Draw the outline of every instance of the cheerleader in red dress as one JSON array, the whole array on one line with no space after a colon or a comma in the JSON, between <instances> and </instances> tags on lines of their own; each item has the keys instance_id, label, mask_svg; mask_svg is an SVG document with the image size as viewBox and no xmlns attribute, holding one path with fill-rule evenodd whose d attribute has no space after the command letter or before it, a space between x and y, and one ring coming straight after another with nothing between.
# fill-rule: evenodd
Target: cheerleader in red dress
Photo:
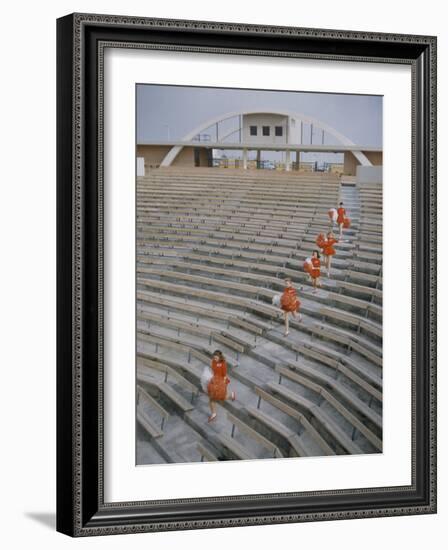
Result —
<instances>
[{"instance_id":1,"label":"cheerleader in red dress","mask_svg":"<svg viewBox=\"0 0 448 550\"><path fill-rule=\"evenodd\" d=\"M335 244L339 241L334 238L334 234L330 231L329 231L325 240L323 244L322 251L325 258L325 264L327 271L327 275L330 279L331 260L332 256L336 254L334 247L334 243Z\"/></svg>"},{"instance_id":2,"label":"cheerleader in red dress","mask_svg":"<svg viewBox=\"0 0 448 550\"><path fill-rule=\"evenodd\" d=\"M346 211L344 207L343 206L343 202L340 202L337 211L337 223L339 227L339 239L342 239L342 233L343 229L346 224L346 215Z\"/></svg>"},{"instance_id":3,"label":"cheerleader in red dress","mask_svg":"<svg viewBox=\"0 0 448 550\"><path fill-rule=\"evenodd\" d=\"M209 403L211 414L208 419L208 423L212 421L217 417L216 406L216 401L223 401L230 398L233 402L235 399L235 391L228 393L228 384L231 382L227 375L227 364L221 350L216 350L213 354L211 365L211 370L213 375L208 384L207 391L209 398Z\"/></svg>"},{"instance_id":4,"label":"cheerleader in red dress","mask_svg":"<svg viewBox=\"0 0 448 550\"><path fill-rule=\"evenodd\" d=\"M289 314L291 313L295 319L299 310L300 306L300 302L298 299L296 290L292 287L292 283L291 279L287 278L285 280L285 288L281 297L281 308L284 312L285 326L285 336L289 335ZM301 315L299 312L299 321L301 321Z\"/></svg>"},{"instance_id":5,"label":"cheerleader in red dress","mask_svg":"<svg viewBox=\"0 0 448 550\"><path fill-rule=\"evenodd\" d=\"M312 279L313 287L313 293L317 293L317 286L321 287L322 285L320 281L320 274L321 276L320 268L321 264L320 259L320 255L318 251L314 250L311 258L312 268L310 272L310 275Z\"/></svg>"}]
</instances>

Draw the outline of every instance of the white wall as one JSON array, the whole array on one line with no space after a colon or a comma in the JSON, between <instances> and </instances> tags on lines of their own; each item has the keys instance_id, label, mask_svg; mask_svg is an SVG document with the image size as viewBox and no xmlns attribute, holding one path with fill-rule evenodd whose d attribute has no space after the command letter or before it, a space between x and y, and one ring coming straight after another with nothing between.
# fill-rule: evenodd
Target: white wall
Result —
<instances>
[{"instance_id":1,"label":"white wall","mask_svg":"<svg viewBox=\"0 0 448 550\"><path fill-rule=\"evenodd\" d=\"M382 170L383 170L382 166L362 166L360 165L356 167L356 179L358 184L369 183L382 183Z\"/></svg>"},{"instance_id":2,"label":"white wall","mask_svg":"<svg viewBox=\"0 0 448 550\"><path fill-rule=\"evenodd\" d=\"M255 113L251 114L243 115L243 141L255 144L266 143L276 144L274 143L284 144L286 143L287 133L287 123L288 117L280 115L265 113ZM281 126L283 130L283 136L275 136L275 126ZM255 136L250 135L250 126L257 126L257 135ZM270 136L263 136L263 126L269 126Z\"/></svg>"},{"instance_id":3,"label":"white wall","mask_svg":"<svg viewBox=\"0 0 448 550\"><path fill-rule=\"evenodd\" d=\"M0 402L1 434L1 491L2 545L9 550L20 547L51 550L71 547L112 549L120 547L161 549L242 548L273 549L287 544L292 548L388 549L398 545L404 549L441 548L438 537L446 536L448 485L447 435L448 399L439 399L439 515L305 524L100 538L74 541L54 532L55 490L55 98L55 18L74 11L194 19L424 34L439 34L439 68L446 67L448 60L448 38L442 2L427 0L423 10L421 2L407 3L405 18L402 3L377 0L366 18L358 0L322 0L317 3L298 3L294 0L258 1L254 10L253 3L229 0L223 3L194 0L186 2L170 0L159 4L140 0L85 0L36 3L28 1L4 4L2 34L2 68L1 105L2 194L0 226L2 260L0 295L2 389ZM440 329L439 392L442 396L448 389L446 322L447 285L439 285ZM439 151L448 150L447 116L448 71L439 71ZM448 203L448 193L441 174L439 188L439 205ZM25 137L28 143L25 176L17 168L23 166L23 148L18 146ZM440 260L440 276L444 275L448 266L444 255Z\"/></svg>"}]
</instances>

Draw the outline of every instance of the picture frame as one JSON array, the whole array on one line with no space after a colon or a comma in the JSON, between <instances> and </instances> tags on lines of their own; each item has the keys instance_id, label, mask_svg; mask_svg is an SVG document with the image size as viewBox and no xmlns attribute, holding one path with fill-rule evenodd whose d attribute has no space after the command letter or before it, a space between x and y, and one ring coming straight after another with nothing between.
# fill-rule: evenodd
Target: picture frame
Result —
<instances>
[{"instance_id":1,"label":"picture frame","mask_svg":"<svg viewBox=\"0 0 448 550\"><path fill-rule=\"evenodd\" d=\"M428 36L266 26L244 24L85 14L72 14L57 20L57 377L57 530L71 536L85 536L345 519L436 513L436 58L436 37ZM152 500L150 490L146 501L106 502L104 498L104 360L104 290L103 286L104 204L103 172L104 134L103 118L104 82L103 51L110 46L133 50L150 45L162 50L277 57L410 65L412 73L412 317L412 484L401 486L286 493Z\"/></svg>"}]
</instances>

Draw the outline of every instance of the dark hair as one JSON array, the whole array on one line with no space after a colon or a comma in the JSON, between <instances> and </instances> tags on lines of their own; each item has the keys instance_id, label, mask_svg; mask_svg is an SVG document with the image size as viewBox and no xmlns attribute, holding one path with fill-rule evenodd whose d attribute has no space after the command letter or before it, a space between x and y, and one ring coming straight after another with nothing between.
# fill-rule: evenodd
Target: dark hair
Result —
<instances>
[{"instance_id":1,"label":"dark hair","mask_svg":"<svg viewBox=\"0 0 448 550\"><path fill-rule=\"evenodd\" d=\"M343 205L343 204L342 200L339 204L339 205Z\"/></svg>"},{"instance_id":2,"label":"dark hair","mask_svg":"<svg viewBox=\"0 0 448 550\"><path fill-rule=\"evenodd\" d=\"M318 250L316 248L314 251L313 249L313 254L315 253L317 254L317 258L320 258L320 254Z\"/></svg>"},{"instance_id":3,"label":"dark hair","mask_svg":"<svg viewBox=\"0 0 448 550\"><path fill-rule=\"evenodd\" d=\"M218 356L219 356L222 361L224 358L223 354L221 350L215 350L212 355L213 356L217 355Z\"/></svg>"}]
</instances>

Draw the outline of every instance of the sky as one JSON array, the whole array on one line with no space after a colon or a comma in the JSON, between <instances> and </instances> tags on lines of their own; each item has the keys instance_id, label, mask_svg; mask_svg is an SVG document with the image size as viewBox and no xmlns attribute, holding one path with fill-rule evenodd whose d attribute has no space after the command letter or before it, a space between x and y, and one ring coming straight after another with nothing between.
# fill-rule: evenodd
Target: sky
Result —
<instances>
[{"instance_id":1,"label":"sky","mask_svg":"<svg viewBox=\"0 0 448 550\"><path fill-rule=\"evenodd\" d=\"M180 140L190 131L212 117L234 111L272 108L272 110L289 110L311 116L331 126L359 145L382 147L382 96L377 96L298 92L293 92L173 86L147 85L137 85L137 141L151 141ZM333 144L338 142L326 135L324 143ZM315 135L315 142L319 143L320 135ZM227 125L234 123L230 120Z\"/></svg>"}]
</instances>

